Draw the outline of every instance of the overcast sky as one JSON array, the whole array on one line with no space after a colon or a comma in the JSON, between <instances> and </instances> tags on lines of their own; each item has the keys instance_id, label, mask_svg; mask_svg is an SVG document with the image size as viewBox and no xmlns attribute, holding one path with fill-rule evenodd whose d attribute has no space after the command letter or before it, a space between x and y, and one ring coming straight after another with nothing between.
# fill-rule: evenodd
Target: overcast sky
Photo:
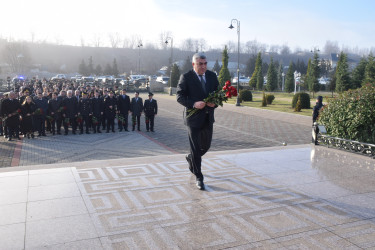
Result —
<instances>
[{"instance_id":1,"label":"overcast sky","mask_svg":"<svg viewBox=\"0 0 375 250\"><path fill-rule=\"evenodd\" d=\"M238 19L240 23L241 44L254 39L261 43L281 45L286 44L292 49L296 47L309 50L314 47L323 48L326 41L337 41L340 46L344 45L350 47L369 48L374 47L375 35L375 17L374 13L375 1L367 0L318 0L312 1L280 0L132 0L13 0L4 0L0 5L2 10L0 16L0 36L4 38L10 38L31 40L31 33L35 34L35 40L45 40L62 44L81 45L81 38L88 44L93 42L95 36L102 36L102 42L109 46L108 33L118 33L123 37L139 36L144 44L158 44L160 32L170 32L174 40L175 45L180 45L186 38L199 39L205 39L208 45L219 49L230 40L237 43L237 36L236 29L227 29L232 19Z\"/></svg>"}]
</instances>

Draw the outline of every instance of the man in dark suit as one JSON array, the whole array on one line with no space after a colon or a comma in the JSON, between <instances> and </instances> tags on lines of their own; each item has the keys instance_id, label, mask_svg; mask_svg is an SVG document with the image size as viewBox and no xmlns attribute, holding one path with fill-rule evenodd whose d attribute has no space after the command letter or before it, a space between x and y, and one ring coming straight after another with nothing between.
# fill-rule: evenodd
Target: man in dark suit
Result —
<instances>
[{"instance_id":1,"label":"man in dark suit","mask_svg":"<svg viewBox=\"0 0 375 250\"><path fill-rule=\"evenodd\" d=\"M104 108L103 97L102 99L99 95L99 91L97 90L95 90L93 99L91 98L93 114L93 117L95 117L95 120L92 125L93 127L94 133L99 132L97 133L101 133L100 129L101 121L104 113Z\"/></svg>"},{"instance_id":2,"label":"man in dark suit","mask_svg":"<svg viewBox=\"0 0 375 250\"><path fill-rule=\"evenodd\" d=\"M67 97L63 100L62 105L64 108L63 118L64 120L64 125L65 135L68 135L68 131L69 123L72 127L72 133L76 135L76 131L77 125L76 121L78 110L78 103L77 98L73 96L72 90L68 90L67 93Z\"/></svg>"},{"instance_id":3,"label":"man in dark suit","mask_svg":"<svg viewBox=\"0 0 375 250\"><path fill-rule=\"evenodd\" d=\"M135 92L135 97L132 98L131 103L132 121L132 128L133 132L135 129L135 125L137 125L137 128L139 132L140 130L140 117L143 110L143 102L142 98L139 97L139 92Z\"/></svg>"},{"instance_id":4,"label":"man in dark suit","mask_svg":"<svg viewBox=\"0 0 375 250\"><path fill-rule=\"evenodd\" d=\"M126 95L126 91L127 90L123 89L118 97L118 110L119 116L122 116L124 120L122 121L118 120L118 125L120 132L124 129L126 131L128 131L128 117L130 110L130 99L128 95Z\"/></svg>"},{"instance_id":5,"label":"man in dark suit","mask_svg":"<svg viewBox=\"0 0 375 250\"><path fill-rule=\"evenodd\" d=\"M157 107L157 102L154 98L153 100L153 93L150 92L148 96L150 98L146 100L145 99L144 106L145 120L147 132L149 132L151 129L151 132L154 132L154 119L156 114L157 116L158 105Z\"/></svg>"},{"instance_id":6,"label":"man in dark suit","mask_svg":"<svg viewBox=\"0 0 375 250\"><path fill-rule=\"evenodd\" d=\"M208 97L209 93L216 91L218 89L219 83L216 74L211 71L207 70L207 63L206 56L202 53L195 53L192 59L193 70L181 75L177 88L177 101L185 107L184 118L184 122L188 129L190 148L190 153L186 157L189 164L189 169L196 177L196 184L199 190L205 190L204 181L203 183L204 178L201 169L202 156L209 150L211 143L213 131L214 115L215 104L202 101ZM193 109L194 108L199 110L198 112L190 116L188 110Z\"/></svg>"},{"instance_id":7,"label":"man in dark suit","mask_svg":"<svg viewBox=\"0 0 375 250\"><path fill-rule=\"evenodd\" d=\"M104 100L104 113L107 121L106 128L107 128L106 132L109 133L109 130L112 129L112 132L115 132L114 127L114 122L117 110L117 100L114 96L114 91L111 90L109 93L109 97L108 95Z\"/></svg>"},{"instance_id":8,"label":"man in dark suit","mask_svg":"<svg viewBox=\"0 0 375 250\"><path fill-rule=\"evenodd\" d=\"M8 130L8 141L12 141L12 137L16 137L19 141L20 140L19 133L19 126L20 122L19 118L21 109L21 106L19 102L16 98L16 94L14 92L10 92L9 94L9 98L4 100L1 105L1 108L0 113L5 119L5 124Z\"/></svg>"}]
</instances>

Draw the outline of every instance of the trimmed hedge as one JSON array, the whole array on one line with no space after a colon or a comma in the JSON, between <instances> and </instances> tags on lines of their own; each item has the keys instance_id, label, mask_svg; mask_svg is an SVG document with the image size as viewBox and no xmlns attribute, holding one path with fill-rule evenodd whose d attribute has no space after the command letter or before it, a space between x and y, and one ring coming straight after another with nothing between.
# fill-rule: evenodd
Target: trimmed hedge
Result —
<instances>
[{"instance_id":1,"label":"trimmed hedge","mask_svg":"<svg viewBox=\"0 0 375 250\"><path fill-rule=\"evenodd\" d=\"M301 108L304 109L309 109L311 108L310 101L310 97L308 93L301 92L294 94L292 101L292 108L295 108L297 102L299 97L300 97L301 101Z\"/></svg>"},{"instance_id":2,"label":"trimmed hedge","mask_svg":"<svg viewBox=\"0 0 375 250\"><path fill-rule=\"evenodd\" d=\"M325 126L329 135L341 138L359 141L361 142L375 144L375 83L368 84L359 89L346 91L342 95L329 101L321 110L317 121Z\"/></svg>"},{"instance_id":3,"label":"trimmed hedge","mask_svg":"<svg viewBox=\"0 0 375 250\"><path fill-rule=\"evenodd\" d=\"M239 96L241 101L253 101L253 99L252 92L249 90L243 89L245 90L240 90Z\"/></svg>"}]
</instances>

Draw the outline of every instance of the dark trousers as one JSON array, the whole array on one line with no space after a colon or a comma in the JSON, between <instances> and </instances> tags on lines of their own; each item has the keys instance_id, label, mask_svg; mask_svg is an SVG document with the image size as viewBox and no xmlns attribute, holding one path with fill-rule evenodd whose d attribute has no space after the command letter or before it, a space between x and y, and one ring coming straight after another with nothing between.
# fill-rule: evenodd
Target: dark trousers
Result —
<instances>
[{"instance_id":1,"label":"dark trousers","mask_svg":"<svg viewBox=\"0 0 375 250\"><path fill-rule=\"evenodd\" d=\"M80 132L83 133L83 123L85 123L85 126L86 132L89 132L89 118L88 114L87 116L83 115L85 116L82 116L82 121L79 126L80 128Z\"/></svg>"},{"instance_id":2,"label":"dark trousers","mask_svg":"<svg viewBox=\"0 0 375 250\"><path fill-rule=\"evenodd\" d=\"M18 138L19 136L19 126L7 126L8 130L8 137L11 138L13 137Z\"/></svg>"},{"instance_id":3,"label":"dark trousers","mask_svg":"<svg viewBox=\"0 0 375 250\"><path fill-rule=\"evenodd\" d=\"M152 132L154 129L154 121L155 115L147 115L146 118L146 127L147 131L151 130Z\"/></svg>"},{"instance_id":4,"label":"dark trousers","mask_svg":"<svg viewBox=\"0 0 375 250\"><path fill-rule=\"evenodd\" d=\"M45 134L45 124L46 120L44 116L37 116L36 118L35 116L36 126L36 130L37 130L39 135Z\"/></svg>"},{"instance_id":5,"label":"dark trousers","mask_svg":"<svg viewBox=\"0 0 375 250\"><path fill-rule=\"evenodd\" d=\"M92 120L91 123L90 123L93 129L94 133L99 132L100 130L100 129L102 122L102 117L99 115L94 115L97 119L96 124L92 123L94 122Z\"/></svg>"},{"instance_id":6,"label":"dark trousers","mask_svg":"<svg viewBox=\"0 0 375 250\"><path fill-rule=\"evenodd\" d=\"M211 145L213 130L213 124L209 122L207 117L205 122L201 128L192 127L188 126L188 132L190 147L190 156L192 160L193 173L195 174L197 180L203 181L204 178L201 171L201 165L202 157L209 149Z\"/></svg>"},{"instance_id":7,"label":"dark trousers","mask_svg":"<svg viewBox=\"0 0 375 250\"><path fill-rule=\"evenodd\" d=\"M135 125L137 125L137 129L140 130L140 119L141 115L132 115L133 129L133 130L135 129Z\"/></svg>"},{"instance_id":8,"label":"dark trousers","mask_svg":"<svg viewBox=\"0 0 375 250\"><path fill-rule=\"evenodd\" d=\"M56 130L59 134L60 133L62 124L62 119L60 118L58 118L54 121L56 124ZM52 129L54 133L55 131L54 123L52 123Z\"/></svg>"},{"instance_id":9,"label":"dark trousers","mask_svg":"<svg viewBox=\"0 0 375 250\"><path fill-rule=\"evenodd\" d=\"M109 132L109 130L113 130L111 131L114 132L114 118L107 118L107 132Z\"/></svg>"},{"instance_id":10,"label":"dark trousers","mask_svg":"<svg viewBox=\"0 0 375 250\"><path fill-rule=\"evenodd\" d=\"M124 119L124 121L123 122L119 121L118 122L118 128L122 130L123 129L127 130L128 128L128 116L127 112L126 114L121 113L120 115L122 115Z\"/></svg>"},{"instance_id":11,"label":"dark trousers","mask_svg":"<svg viewBox=\"0 0 375 250\"><path fill-rule=\"evenodd\" d=\"M76 118L75 117L73 118L69 118L70 127L71 126L72 126L72 130L74 134L75 133L77 128ZM68 132L68 127L69 127L67 123L64 120L64 128L66 135Z\"/></svg>"},{"instance_id":12,"label":"dark trousers","mask_svg":"<svg viewBox=\"0 0 375 250\"><path fill-rule=\"evenodd\" d=\"M102 125L102 129L105 130L106 128L106 120L105 116L102 116L101 121Z\"/></svg>"}]
</instances>

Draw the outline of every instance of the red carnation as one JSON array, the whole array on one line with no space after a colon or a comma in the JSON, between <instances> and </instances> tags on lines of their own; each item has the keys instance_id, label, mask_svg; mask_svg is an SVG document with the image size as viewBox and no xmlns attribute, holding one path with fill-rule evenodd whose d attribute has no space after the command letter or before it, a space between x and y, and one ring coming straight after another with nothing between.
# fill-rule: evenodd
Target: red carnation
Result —
<instances>
[{"instance_id":1,"label":"red carnation","mask_svg":"<svg viewBox=\"0 0 375 250\"><path fill-rule=\"evenodd\" d=\"M226 84L222 89L225 91L228 89Z\"/></svg>"},{"instance_id":2,"label":"red carnation","mask_svg":"<svg viewBox=\"0 0 375 250\"><path fill-rule=\"evenodd\" d=\"M229 81L226 81L225 85L228 86L232 85L230 84L232 83L228 80Z\"/></svg>"}]
</instances>

